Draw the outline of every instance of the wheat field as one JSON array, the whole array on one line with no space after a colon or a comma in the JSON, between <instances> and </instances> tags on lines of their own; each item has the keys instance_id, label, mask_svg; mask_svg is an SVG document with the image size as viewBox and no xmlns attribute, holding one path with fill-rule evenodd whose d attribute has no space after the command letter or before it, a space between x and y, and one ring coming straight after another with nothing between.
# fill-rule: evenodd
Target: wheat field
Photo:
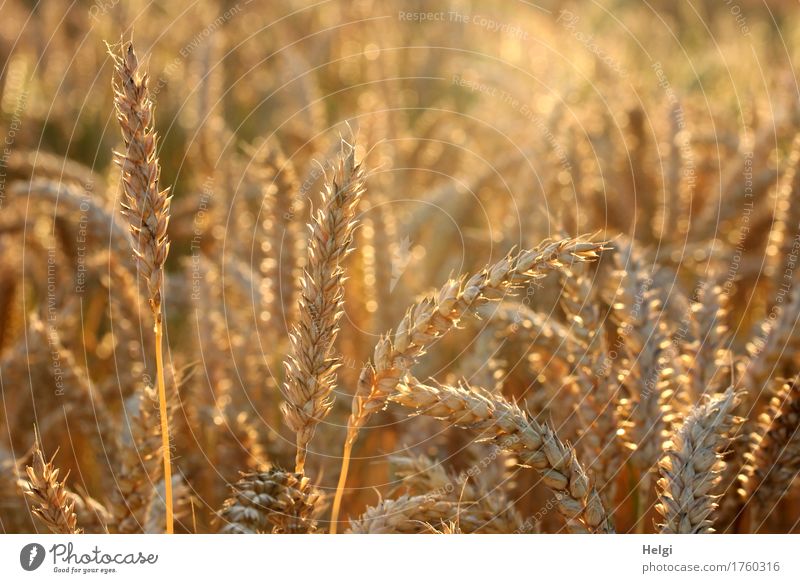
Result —
<instances>
[{"instance_id":1,"label":"wheat field","mask_svg":"<svg viewBox=\"0 0 800 583\"><path fill-rule=\"evenodd\" d=\"M32 2L7 0L0 5L0 128L0 533L800 533L800 340L800 109L798 4L791 1L587 2L327 0L316 4L286 0Z\"/></svg>"}]
</instances>

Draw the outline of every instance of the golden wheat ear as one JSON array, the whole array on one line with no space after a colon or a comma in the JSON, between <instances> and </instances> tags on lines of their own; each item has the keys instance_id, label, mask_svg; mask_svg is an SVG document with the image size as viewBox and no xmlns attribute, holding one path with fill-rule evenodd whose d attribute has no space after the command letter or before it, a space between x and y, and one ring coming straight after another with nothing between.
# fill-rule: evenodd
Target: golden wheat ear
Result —
<instances>
[{"instance_id":1,"label":"golden wheat ear","mask_svg":"<svg viewBox=\"0 0 800 583\"><path fill-rule=\"evenodd\" d=\"M394 499L383 500L373 507L368 508L361 516L351 521L347 532L353 534L422 534L429 530L429 524L439 524L445 521L449 521L457 512L457 503L442 499L436 496L424 495L412 496L404 495Z\"/></svg>"},{"instance_id":2,"label":"golden wheat ear","mask_svg":"<svg viewBox=\"0 0 800 583\"><path fill-rule=\"evenodd\" d=\"M161 190L159 185L160 167L157 155L157 135L154 128L154 104L149 92L147 72L141 67L132 43L127 41L118 51L109 46L109 52L115 64L113 86L115 106L125 148L123 152L115 152L115 161L121 167L123 196L122 211L128 222L138 271L147 286L148 300L154 319L157 385L160 411L165 491L166 533L174 533L171 458L166 388L164 376L163 351L163 309L164 267L170 246L167 231L170 214L170 202L169 189Z\"/></svg>"},{"instance_id":3,"label":"golden wheat ear","mask_svg":"<svg viewBox=\"0 0 800 583\"><path fill-rule=\"evenodd\" d=\"M573 448L559 439L549 426L532 419L518 407L502 397L481 389L466 386L428 385L410 377L399 385L390 400L411 410L414 414L431 416L451 425L470 429L482 438L490 437L499 448L516 457L520 463L538 470L545 485L552 490L558 502L557 508L571 533L613 533L614 527L597 492L593 487L584 467L578 460Z\"/></svg>"},{"instance_id":4,"label":"golden wheat ear","mask_svg":"<svg viewBox=\"0 0 800 583\"><path fill-rule=\"evenodd\" d=\"M572 263L595 260L605 248L605 242L594 242L578 237L555 241L547 240L534 249L519 251L469 277L465 276L449 280L439 291L429 295L410 307L397 329L384 335L374 349L372 361L362 369L352 404L343 451L341 468L331 516L331 533L335 534L353 446L361 429L372 414L385 408L387 400L419 358L424 355L428 346L458 326L461 319L476 312L480 307L543 277L549 272Z\"/></svg>"},{"instance_id":5,"label":"golden wheat ear","mask_svg":"<svg viewBox=\"0 0 800 583\"><path fill-rule=\"evenodd\" d=\"M232 487L234 495L226 500L219 514L219 520L223 523L219 532L231 534L245 534L268 533L293 534L313 533L317 527L312 515L320 496L306 477L298 473L292 473L277 469L271 469L266 471L245 473Z\"/></svg>"},{"instance_id":6,"label":"golden wheat ear","mask_svg":"<svg viewBox=\"0 0 800 583\"><path fill-rule=\"evenodd\" d=\"M479 476L472 477L447 470L441 461L422 456L393 456L390 460L395 475L403 480L398 487L410 495L437 496L443 501L451 502L454 506L454 518L463 533L503 534L525 531L525 526L522 517L516 509L512 500L503 486L504 476L502 472L495 472L489 467L483 469Z\"/></svg>"},{"instance_id":7,"label":"golden wheat ear","mask_svg":"<svg viewBox=\"0 0 800 583\"><path fill-rule=\"evenodd\" d=\"M742 395L729 388L724 394L712 398L706 397L706 402L694 408L689 414L681 427L675 431L666 446L665 456L660 460L659 499L657 510L664 518L659 530L664 534L700 534L713 532L713 513L717 506L715 489L720 480L720 473L726 467L721 454L730 442L731 431L739 420L732 413Z\"/></svg>"},{"instance_id":8,"label":"golden wheat ear","mask_svg":"<svg viewBox=\"0 0 800 583\"><path fill-rule=\"evenodd\" d=\"M60 470L54 466L55 455L47 462L42 450L41 439L37 428L35 428L35 442L34 446L32 464L26 468L25 494L32 500L32 510L35 516L54 534L80 534L84 531L78 527L74 501L70 498L65 485L68 474L59 482L58 478Z\"/></svg>"},{"instance_id":9,"label":"golden wheat ear","mask_svg":"<svg viewBox=\"0 0 800 583\"><path fill-rule=\"evenodd\" d=\"M296 433L296 472L303 473L308 445L318 424L328 415L332 406L331 394L336 386L336 370L340 365L340 359L333 355L334 344L339 330L339 322L344 312L344 270L342 264L352 250L356 210L365 189L365 175L362 165L355 162L355 148L342 140L340 154L334 169L326 178L321 205L312 218L307 264L302 276L299 318L290 335L291 351L286 363L285 402L282 409L286 424Z\"/></svg>"},{"instance_id":10,"label":"golden wheat ear","mask_svg":"<svg viewBox=\"0 0 800 583\"><path fill-rule=\"evenodd\" d=\"M774 381L778 387L770 401L766 411L759 416L757 432L752 435L752 445L751 450L746 457L747 463L743 474L740 478L742 485L739 492L742 513L746 507L749 511L750 524L758 529L789 490L793 481L800 472L800 386L796 377L792 382Z\"/></svg>"}]
</instances>

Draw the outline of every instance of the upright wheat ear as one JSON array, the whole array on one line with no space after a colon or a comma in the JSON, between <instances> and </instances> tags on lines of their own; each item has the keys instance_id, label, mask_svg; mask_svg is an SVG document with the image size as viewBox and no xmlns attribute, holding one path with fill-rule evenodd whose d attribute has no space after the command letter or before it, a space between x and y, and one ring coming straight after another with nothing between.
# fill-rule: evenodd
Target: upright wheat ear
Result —
<instances>
[{"instance_id":1,"label":"upright wheat ear","mask_svg":"<svg viewBox=\"0 0 800 583\"><path fill-rule=\"evenodd\" d=\"M361 165L355 163L354 148L343 141L340 155L334 170L326 180L321 206L314 215L310 226L311 234L308 246L308 259L301 281L300 313L290 335L291 353L286 363L287 379L285 390L286 401L282 409L287 424L296 434L296 472L303 474L308 444L318 423L329 413L332 403L330 395L334 388L339 359L333 356L333 349L343 311L344 293L344 271L341 264L351 250L356 208L364 190L364 172Z\"/></svg>"},{"instance_id":2,"label":"upright wheat ear","mask_svg":"<svg viewBox=\"0 0 800 583\"><path fill-rule=\"evenodd\" d=\"M715 488L719 482L720 472L725 466L721 453L730 441L730 431L738 421L732 413L739 401L740 395L729 388L725 393L712 398L706 396L706 401L692 409L681 427L675 431L666 446L665 453L659 464L661 477L658 481L659 493L659 503L657 509L664 519L660 527L662 534L700 534L713 532L711 516L717 506Z\"/></svg>"},{"instance_id":3,"label":"upright wheat ear","mask_svg":"<svg viewBox=\"0 0 800 583\"><path fill-rule=\"evenodd\" d=\"M37 429L35 436L35 441L32 464L26 468L27 480L25 484L25 492L33 504L32 511L53 534L79 534L83 532L77 525L77 518L75 512L75 502L69 498L65 485L68 473L62 481L58 481L59 470L54 465L55 455L47 462L42 451L41 440Z\"/></svg>"},{"instance_id":4,"label":"upright wheat ear","mask_svg":"<svg viewBox=\"0 0 800 583\"><path fill-rule=\"evenodd\" d=\"M165 491L166 533L174 532L170 450L166 392L163 361L162 293L165 263L169 250L167 232L170 210L169 189L159 190L160 166L156 155L157 135L153 127L154 105L149 95L147 72L141 70L132 43L126 43L120 55L109 49L115 64L115 75L113 84L115 105L126 151L115 153L116 162L122 168L123 212L129 223L138 271L146 283L148 291L148 301L154 316L157 385L160 411Z\"/></svg>"}]
</instances>

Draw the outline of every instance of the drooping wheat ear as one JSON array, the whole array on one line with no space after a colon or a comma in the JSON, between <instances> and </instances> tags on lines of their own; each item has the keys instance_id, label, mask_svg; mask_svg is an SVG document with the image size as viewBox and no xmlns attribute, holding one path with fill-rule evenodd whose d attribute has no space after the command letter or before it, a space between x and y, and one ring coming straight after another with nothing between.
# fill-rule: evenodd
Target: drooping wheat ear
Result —
<instances>
[{"instance_id":1,"label":"drooping wheat ear","mask_svg":"<svg viewBox=\"0 0 800 583\"><path fill-rule=\"evenodd\" d=\"M481 307L489 301L492 293L498 294L517 286L526 276L532 280L565 261L590 258L602 246L575 239L554 243L546 242L538 249L511 256L477 274L465 282L465 278L449 281L437 294L432 294L410 308L395 333L386 335L375 348L374 365L368 365L362 371L349 420L340 476L333 507L331 532L336 533L338 513L347 476L351 451L359 431L372 413L383 408L387 397L405 373L424 352L428 344L457 326L460 319L470 311Z\"/></svg>"},{"instance_id":2,"label":"drooping wheat ear","mask_svg":"<svg viewBox=\"0 0 800 583\"><path fill-rule=\"evenodd\" d=\"M154 486L161 478L161 449L162 445L159 425L155 419L154 411L158 404L157 392L150 387L144 387L139 394L134 395L135 401L131 408L136 408L127 417L129 430L124 435L127 447L122 448L121 466L117 479L118 488L112 496L113 525L118 533L137 533L143 531L149 510L153 503L155 491Z\"/></svg>"},{"instance_id":3,"label":"drooping wheat ear","mask_svg":"<svg viewBox=\"0 0 800 583\"><path fill-rule=\"evenodd\" d=\"M453 518L463 533L505 534L524 530L523 519L506 493L502 480L487 462L491 460L491 455L472 466L469 470L458 474L447 470L440 462L424 456L393 456L390 461L395 473L403 482L398 486L411 495L437 496L454 504L456 511Z\"/></svg>"},{"instance_id":4,"label":"drooping wheat ear","mask_svg":"<svg viewBox=\"0 0 800 583\"><path fill-rule=\"evenodd\" d=\"M64 346L58 330L53 326L46 326L37 315L31 314L29 318L31 331L39 336L41 341L57 359L50 359L48 367L54 379L58 379L63 391L61 402L68 420L72 420L72 430L83 434L93 442L97 455L107 458L112 465L119 457L118 429L114 418L86 372L78 365L75 355Z\"/></svg>"},{"instance_id":5,"label":"drooping wheat ear","mask_svg":"<svg viewBox=\"0 0 800 583\"><path fill-rule=\"evenodd\" d=\"M273 533L296 534L313 532L316 527L312 515L319 496L310 484L309 479L298 473L290 473L275 468L268 471L245 473L232 488L234 493L224 504L219 516L224 523L220 532L238 534Z\"/></svg>"},{"instance_id":6,"label":"drooping wheat ear","mask_svg":"<svg viewBox=\"0 0 800 583\"><path fill-rule=\"evenodd\" d=\"M125 147L125 152L115 154L116 161L122 169L123 213L128 220L138 269L147 286L149 303L154 317L154 326L158 393L159 397L165 484L166 533L174 532L169 428L167 418L167 398L164 376L163 353L162 299L165 262L169 251L167 232L170 210L169 189L159 190L160 166L156 155L157 135L154 129L154 105L149 94L147 72L141 69L132 44L126 42L120 55L108 47L115 64L115 75L113 84L115 105Z\"/></svg>"},{"instance_id":7,"label":"drooping wheat ear","mask_svg":"<svg viewBox=\"0 0 800 583\"><path fill-rule=\"evenodd\" d=\"M87 221L87 245L91 244L99 248L104 248L123 257L129 253L130 245L126 226L116 215L111 213L96 197L87 196L87 191L69 182L41 178L37 178L29 182L14 182L8 190L14 197L24 197L31 202L36 201L57 207L59 214L73 213L85 216Z\"/></svg>"},{"instance_id":8,"label":"drooping wheat ear","mask_svg":"<svg viewBox=\"0 0 800 583\"><path fill-rule=\"evenodd\" d=\"M424 533L429 530L429 525L437 525L450 520L456 513L456 503L433 496L425 495L413 496L403 495L396 499L382 500L378 505L368 508L360 517L351 521L348 533L357 534L417 534Z\"/></svg>"},{"instance_id":9,"label":"drooping wheat ear","mask_svg":"<svg viewBox=\"0 0 800 583\"><path fill-rule=\"evenodd\" d=\"M449 281L435 294L429 296L411 307L395 331L384 336L375 348L372 363L363 369L358 385L348 426L356 431L362 427L371 414L385 407L387 396L392 393L408 370L425 352L430 343L458 326L460 319L479 307L545 275L549 271L573 262L593 260L603 248L603 243L596 243L577 238L544 243L537 248L516 253L470 277Z\"/></svg>"},{"instance_id":10,"label":"drooping wheat ear","mask_svg":"<svg viewBox=\"0 0 800 583\"><path fill-rule=\"evenodd\" d=\"M339 321L343 313L344 291L344 271L341 264L351 251L356 208L365 189L365 175L362 165L355 162L355 148L342 140L340 156L333 171L326 179L321 206L313 216L308 251L308 260L301 282L300 312L298 321L290 333L291 353L286 362L285 402L282 409L287 425L296 433L296 473L303 473L308 446L317 424L326 417L332 407L331 392L335 389L336 373L340 359L333 356L334 343L339 329Z\"/></svg>"},{"instance_id":11,"label":"drooping wheat ear","mask_svg":"<svg viewBox=\"0 0 800 583\"><path fill-rule=\"evenodd\" d=\"M54 467L55 453L50 461L46 461L42 450L41 441L37 429L34 447L32 465L26 468L27 477L25 493L31 498L33 504L32 509L34 515L54 534L80 534L84 531L77 526L77 516L74 511L75 503L68 494L65 485L68 473L61 482L58 481L59 469Z\"/></svg>"},{"instance_id":12,"label":"drooping wheat ear","mask_svg":"<svg viewBox=\"0 0 800 583\"><path fill-rule=\"evenodd\" d=\"M409 308L397 329L381 338L374 351L373 361L362 369L352 404L343 454L339 480L332 510L331 533L336 533L338 516L349 466L350 455L359 431L372 414L383 409L387 399L411 367L425 352L428 345L457 326L461 318L483 305L544 276L548 272L575 261L594 260L604 248L604 243L592 242L580 237L544 242L537 248L518 252L468 278L451 279L439 290Z\"/></svg>"},{"instance_id":13,"label":"drooping wheat ear","mask_svg":"<svg viewBox=\"0 0 800 583\"><path fill-rule=\"evenodd\" d=\"M584 468L577 459L572 447L560 441L548 426L531 419L519 408L502 397L478 388L459 386L431 386L410 378L398 385L390 400L413 410L415 414L431 416L449 423L477 432L481 439L492 437L497 446L517 457L521 463L532 467L540 472L544 484L552 490L557 498L559 511L565 519L569 530L574 533L613 533L613 527L597 492L592 486Z\"/></svg>"},{"instance_id":14,"label":"drooping wheat ear","mask_svg":"<svg viewBox=\"0 0 800 583\"><path fill-rule=\"evenodd\" d=\"M767 411L758 418L760 432L752 434L753 451L747 456L747 465L741 478L742 486L739 493L744 503L752 509L751 523L757 528L769 514L771 510L786 493L800 472L800 386L795 378L792 383L783 383L771 400Z\"/></svg>"},{"instance_id":15,"label":"drooping wheat ear","mask_svg":"<svg viewBox=\"0 0 800 583\"><path fill-rule=\"evenodd\" d=\"M676 430L667 444L665 454L660 463L659 496L658 511L665 521L659 526L662 534L700 534L713 532L711 516L717 506L714 490L719 482L721 472L725 465L720 454L730 441L730 432L738 421L732 414L741 396L732 389L728 389L724 394L711 398L706 397L706 402L694 408L686 418L682 426Z\"/></svg>"},{"instance_id":16,"label":"drooping wheat ear","mask_svg":"<svg viewBox=\"0 0 800 583\"><path fill-rule=\"evenodd\" d=\"M78 185L98 185L103 184L103 178L88 167L76 161L71 160L38 149L36 150L15 150L11 152L7 162L7 181L20 180L28 182L38 179L45 179L52 180L56 183L68 183Z\"/></svg>"}]
</instances>

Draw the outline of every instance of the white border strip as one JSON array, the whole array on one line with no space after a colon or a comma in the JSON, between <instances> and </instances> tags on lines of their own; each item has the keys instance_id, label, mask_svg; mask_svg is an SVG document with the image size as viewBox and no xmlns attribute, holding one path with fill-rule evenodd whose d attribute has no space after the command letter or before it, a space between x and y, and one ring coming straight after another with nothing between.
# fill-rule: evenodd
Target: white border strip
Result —
<instances>
[{"instance_id":1,"label":"white border strip","mask_svg":"<svg viewBox=\"0 0 800 583\"><path fill-rule=\"evenodd\" d=\"M1 535L0 540L0 580L10 582L83 580L146 583L161 581L210 581L224 583L243 576L258 577L258 581L422 583L433 582L469 582L583 580L620 582L635 581L799 581L798 538L792 535L720 535L692 536L621 535L613 536L543 535L446 536L440 535L329 536L251 535L85 535L81 536ZM29 572L20 565L23 560L37 562L39 550L30 558L32 544L40 544L46 552L39 568Z\"/></svg>"}]
</instances>

